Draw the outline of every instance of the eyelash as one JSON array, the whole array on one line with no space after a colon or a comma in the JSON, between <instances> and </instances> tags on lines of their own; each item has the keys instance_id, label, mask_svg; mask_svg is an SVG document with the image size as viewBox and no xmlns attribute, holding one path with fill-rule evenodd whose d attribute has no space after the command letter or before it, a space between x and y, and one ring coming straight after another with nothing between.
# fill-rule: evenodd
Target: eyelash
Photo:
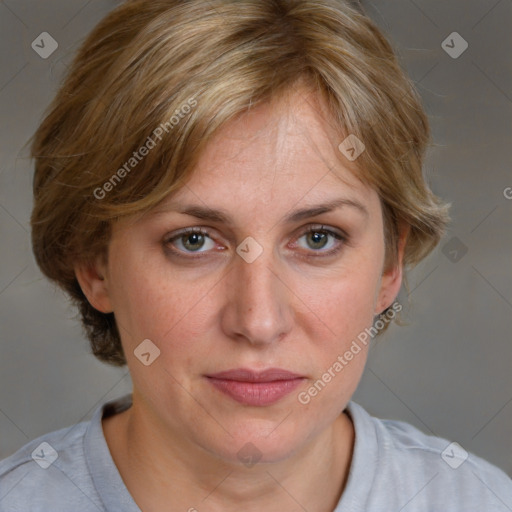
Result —
<instances>
[{"instance_id":1,"label":"eyelash","mask_svg":"<svg viewBox=\"0 0 512 512\"><path fill-rule=\"evenodd\" d=\"M296 238L298 240L306 235L314 233L322 233L331 236L339 242L334 249L327 251L318 251L310 250L314 253L306 256L301 255L298 257L306 258L311 257L315 258L322 257L329 257L334 255L341 251L344 245L346 245L349 237L344 233L339 233L323 226L324 225L312 225ZM204 255L208 253L208 251L199 252L195 256L193 252L186 252L172 248L172 243L177 240L191 234L199 234L210 238L208 231L200 227L190 227L182 230L174 235L165 237L164 241L164 245L176 256L191 260L205 257Z\"/></svg>"}]
</instances>

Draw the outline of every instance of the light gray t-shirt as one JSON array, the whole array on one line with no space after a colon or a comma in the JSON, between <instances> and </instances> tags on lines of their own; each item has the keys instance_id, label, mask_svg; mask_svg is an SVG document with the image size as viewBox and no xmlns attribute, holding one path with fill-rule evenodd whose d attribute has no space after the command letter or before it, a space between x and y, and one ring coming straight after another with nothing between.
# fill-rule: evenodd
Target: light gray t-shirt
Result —
<instances>
[{"instance_id":1,"label":"light gray t-shirt","mask_svg":"<svg viewBox=\"0 0 512 512\"><path fill-rule=\"evenodd\" d=\"M501 470L473 454L467 454L463 448L444 439L428 436L407 423L374 418L356 403L350 402L347 408L355 426L355 446L347 485L335 512L512 512L512 480ZM131 394L98 406L91 420L44 435L28 443L14 454L0 462L0 512L141 512L125 486L111 456L103 434L101 418L124 410L131 406ZM197 510L201 512L201 498L198 498ZM175 512L170 503L168 511Z\"/></svg>"}]
</instances>

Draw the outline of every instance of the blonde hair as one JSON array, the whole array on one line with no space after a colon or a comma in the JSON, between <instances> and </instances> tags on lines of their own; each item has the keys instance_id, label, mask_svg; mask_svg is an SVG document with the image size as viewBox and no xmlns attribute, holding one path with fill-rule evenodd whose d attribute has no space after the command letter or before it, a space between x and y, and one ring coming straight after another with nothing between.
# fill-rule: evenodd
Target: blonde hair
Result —
<instances>
[{"instance_id":1,"label":"blonde hair","mask_svg":"<svg viewBox=\"0 0 512 512\"><path fill-rule=\"evenodd\" d=\"M34 137L31 153L35 160L32 236L34 255L43 273L62 287L77 304L94 354L101 360L117 366L127 364L113 314L100 313L89 304L76 279L73 267L77 261L90 261L107 250L112 223L121 217L146 211L181 186L191 174L200 155L216 131L229 120L294 88L301 81L322 97L327 108L326 119L341 141L350 133L363 141L366 149L356 160L358 178L378 191L383 209L387 265L396 263L400 224L411 227L404 251L403 266L414 266L438 244L448 219L447 207L431 192L422 175L423 156L429 139L429 124L413 85L401 69L389 43L371 20L344 0L131 0L116 8L101 21L81 46L62 85ZM154 132L161 127L160 139Z\"/></svg>"}]
</instances>

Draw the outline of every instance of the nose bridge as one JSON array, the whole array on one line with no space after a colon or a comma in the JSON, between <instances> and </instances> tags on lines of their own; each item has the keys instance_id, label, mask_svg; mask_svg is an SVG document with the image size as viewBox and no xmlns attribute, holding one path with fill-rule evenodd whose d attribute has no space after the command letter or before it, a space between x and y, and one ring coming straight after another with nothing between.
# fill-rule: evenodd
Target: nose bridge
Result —
<instances>
[{"instance_id":1,"label":"nose bridge","mask_svg":"<svg viewBox=\"0 0 512 512\"><path fill-rule=\"evenodd\" d=\"M257 258L250 262L238 254L233 263L234 267L229 274L229 290L224 319L224 328L228 331L227 334L238 338L242 336L252 343L270 343L279 339L291 327L291 316L288 290L279 277L279 266L275 260L273 250L265 249ZM242 243L240 248L245 248Z\"/></svg>"}]
</instances>

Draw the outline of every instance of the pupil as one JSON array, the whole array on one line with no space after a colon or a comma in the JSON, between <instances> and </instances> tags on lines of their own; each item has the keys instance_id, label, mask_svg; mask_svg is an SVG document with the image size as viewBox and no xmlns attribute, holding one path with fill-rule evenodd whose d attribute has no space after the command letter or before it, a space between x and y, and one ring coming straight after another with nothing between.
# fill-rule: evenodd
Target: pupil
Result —
<instances>
[{"instance_id":1,"label":"pupil","mask_svg":"<svg viewBox=\"0 0 512 512\"><path fill-rule=\"evenodd\" d=\"M185 242L185 246L190 249L192 250L196 250L200 248L202 244L201 243L199 247L195 244L197 244L202 241L203 235L195 233L194 234L190 234L186 236Z\"/></svg>"},{"instance_id":2,"label":"pupil","mask_svg":"<svg viewBox=\"0 0 512 512\"><path fill-rule=\"evenodd\" d=\"M325 233L315 232L311 234L313 241L314 244L320 244L321 248L322 247L326 244L321 242L325 242L326 237Z\"/></svg>"}]
</instances>

